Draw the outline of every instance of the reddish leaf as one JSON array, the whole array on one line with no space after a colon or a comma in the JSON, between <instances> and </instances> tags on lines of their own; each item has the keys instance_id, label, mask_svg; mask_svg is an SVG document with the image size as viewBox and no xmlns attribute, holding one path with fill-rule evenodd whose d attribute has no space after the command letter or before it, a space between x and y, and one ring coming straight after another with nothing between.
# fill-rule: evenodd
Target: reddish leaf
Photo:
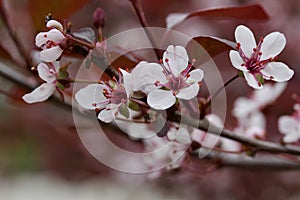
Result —
<instances>
[{"instance_id":1,"label":"reddish leaf","mask_svg":"<svg viewBox=\"0 0 300 200\"><path fill-rule=\"evenodd\" d=\"M34 24L38 31L44 28L44 19L47 14L51 13L54 17L56 19L64 19L69 17L75 12L81 8L91 0L75 0L77 1L71 0L61 0L57 1L49 0L29 0L28 2L30 11L34 20Z\"/></svg>"},{"instance_id":2,"label":"reddish leaf","mask_svg":"<svg viewBox=\"0 0 300 200\"><path fill-rule=\"evenodd\" d=\"M198 65L219 54L225 51L227 51L231 50L235 48L235 43L227 40L214 37L202 36L198 37L196 37L187 44L186 48L190 58L195 58L196 60L196 64Z\"/></svg>"},{"instance_id":3,"label":"reddish leaf","mask_svg":"<svg viewBox=\"0 0 300 200\"><path fill-rule=\"evenodd\" d=\"M0 58L2 59L11 60L11 57L9 53L0 45Z\"/></svg>"},{"instance_id":4,"label":"reddish leaf","mask_svg":"<svg viewBox=\"0 0 300 200\"><path fill-rule=\"evenodd\" d=\"M167 28L171 28L180 24L186 20L192 17L201 17L213 19L223 19L221 20L228 19L249 20L267 20L270 18L269 17L263 8L259 5L254 4L256 5L251 5L235 7L222 8L207 10L201 10L185 14L181 14L181 17L175 18L177 17L174 17L171 23L167 23Z\"/></svg>"}]
</instances>

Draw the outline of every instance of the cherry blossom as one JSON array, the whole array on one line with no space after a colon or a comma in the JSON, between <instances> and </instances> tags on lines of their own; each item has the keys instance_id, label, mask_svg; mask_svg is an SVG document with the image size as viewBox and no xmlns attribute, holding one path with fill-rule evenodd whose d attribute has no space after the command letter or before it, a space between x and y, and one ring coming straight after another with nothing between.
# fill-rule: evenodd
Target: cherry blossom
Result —
<instances>
[{"instance_id":1,"label":"cherry blossom","mask_svg":"<svg viewBox=\"0 0 300 200\"><path fill-rule=\"evenodd\" d=\"M260 39L259 43L257 45L254 36L250 29L242 25L241 25L236 28L235 33L235 37L237 44L237 51L233 50L230 51L230 59L233 66L237 69L242 71L246 80L248 85L256 89L262 89L263 79L276 81L277 82L282 82L290 80L294 73L287 65L281 62L275 62L277 55L281 53L284 48L286 44L286 40L285 36L281 33L277 32L270 33L265 37Z\"/></svg>"},{"instance_id":2,"label":"cherry blossom","mask_svg":"<svg viewBox=\"0 0 300 200\"><path fill-rule=\"evenodd\" d=\"M285 82L283 83L278 83L272 84L268 83L264 84L264 87L260 90L254 90L250 97L239 97L234 103L234 110L233 108L232 113L236 118L244 117L251 113L251 112L255 112L262 109L268 105L274 102L278 98L279 98L286 88L287 87L287 83Z\"/></svg>"},{"instance_id":3,"label":"cherry blossom","mask_svg":"<svg viewBox=\"0 0 300 200\"><path fill-rule=\"evenodd\" d=\"M133 79L132 75L124 70L120 69L122 76L120 76L119 80L114 79L106 83L102 82L99 84L91 84L81 89L75 94L75 98L81 107L88 109L100 109L100 113L98 115L98 119L104 122L109 123L113 121L118 113L123 111L124 108L129 115L129 112L126 104L128 103L131 94L133 90Z\"/></svg>"},{"instance_id":4,"label":"cherry blossom","mask_svg":"<svg viewBox=\"0 0 300 200\"><path fill-rule=\"evenodd\" d=\"M175 104L176 98L181 99L189 100L193 98L198 94L199 90L199 82L203 80L204 72L200 69L196 69L191 71L192 65L188 63L188 56L186 51L184 47L180 46L176 46L170 45L164 53L163 56L163 60L161 65L154 63L148 63L144 61L138 64L132 73L139 77L142 83L138 84L143 86L146 88L155 86L154 89L150 89L147 99L147 103L153 108L159 110L163 110L168 108Z\"/></svg>"},{"instance_id":5,"label":"cherry blossom","mask_svg":"<svg viewBox=\"0 0 300 200\"><path fill-rule=\"evenodd\" d=\"M46 82L42 84L30 93L26 94L22 97L24 101L31 104L32 103L41 102L47 100L54 92L56 88L57 80L57 76L60 66L58 62L53 62L48 64L51 66L49 67L44 63L40 63L37 67L38 74L40 78Z\"/></svg>"},{"instance_id":6,"label":"cherry blossom","mask_svg":"<svg viewBox=\"0 0 300 200\"><path fill-rule=\"evenodd\" d=\"M150 169L154 169L159 168L166 166L168 170L173 169L179 168L184 160L187 154L187 150L191 143L192 142L190 134L186 128L183 126L178 128L174 127L171 127L168 132L166 137L163 138L155 136L144 140L143 141L146 150L150 155L145 157L145 161L150 168Z\"/></svg>"},{"instance_id":7,"label":"cherry blossom","mask_svg":"<svg viewBox=\"0 0 300 200\"><path fill-rule=\"evenodd\" d=\"M283 135L284 133L283 141L286 143L290 143L297 142L300 138L300 104L295 104L294 107L295 112L291 115L290 116L286 115L280 117L278 121L279 130Z\"/></svg>"},{"instance_id":8,"label":"cherry blossom","mask_svg":"<svg viewBox=\"0 0 300 200\"><path fill-rule=\"evenodd\" d=\"M36 46L41 48L42 50L39 55L40 55L41 60L45 61L46 62L52 62L56 60L62 55L64 49L63 45L64 46L66 42L66 38L62 31L63 29L62 25L57 21L55 20L49 20L46 25L50 30L46 32L42 32L38 33L35 39L35 42Z\"/></svg>"}]
</instances>

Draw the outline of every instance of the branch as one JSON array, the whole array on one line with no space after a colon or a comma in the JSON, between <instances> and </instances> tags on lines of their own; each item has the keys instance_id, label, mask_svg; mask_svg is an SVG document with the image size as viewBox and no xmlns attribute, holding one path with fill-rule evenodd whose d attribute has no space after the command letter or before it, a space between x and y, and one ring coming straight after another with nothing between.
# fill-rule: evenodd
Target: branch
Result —
<instances>
[{"instance_id":1,"label":"branch","mask_svg":"<svg viewBox=\"0 0 300 200\"><path fill-rule=\"evenodd\" d=\"M218 127L210 123L205 119L201 120L194 119L190 117L184 116L176 112L169 120L174 122L186 124L187 125L210 133L215 135L219 135L226 138L242 143L244 145L252 147L254 151L259 151L273 153L285 153L293 155L300 155L300 148L296 146L292 145L283 145L271 142L254 139L249 138L239 134L237 134L232 131Z\"/></svg>"},{"instance_id":2,"label":"branch","mask_svg":"<svg viewBox=\"0 0 300 200\"><path fill-rule=\"evenodd\" d=\"M281 159L276 159L274 158L272 159L268 156L255 157L255 159L252 159L248 157L244 157L240 156L238 157L234 157L226 156L220 157L209 155L208 155L207 159L211 159L218 163L220 168L221 167L231 167L241 169L245 169L250 170L248 169L255 170L299 170L300 168L300 163L285 160Z\"/></svg>"},{"instance_id":3,"label":"branch","mask_svg":"<svg viewBox=\"0 0 300 200\"><path fill-rule=\"evenodd\" d=\"M140 0L128 0L130 1L135 12L140 22L140 23L144 29L145 32L151 44L154 48L154 51L158 60L162 57L161 56L159 50L156 48L158 47L156 43L155 39L154 39L152 34L148 28L149 26L146 19L144 12L142 8Z\"/></svg>"},{"instance_id":4,"label":"branch","mask_svg":"<svg viewBox=\"0 0 300 200\"><path fill-rule=\"evenodd\" d=\"M22 45L17 37L16 33L14 33L11 27L8 22L8 19L3 8L3 6L0 6L0 18L4 19L3 20L4 25L7 29L10 36L15 44L19 54L20 55L24 58L28 69L30 70L31 68L31 62L28 57L28 54L25 49L23 45ZM1 1L0 3L1 5Z\"/></svg>"}]
</instances>

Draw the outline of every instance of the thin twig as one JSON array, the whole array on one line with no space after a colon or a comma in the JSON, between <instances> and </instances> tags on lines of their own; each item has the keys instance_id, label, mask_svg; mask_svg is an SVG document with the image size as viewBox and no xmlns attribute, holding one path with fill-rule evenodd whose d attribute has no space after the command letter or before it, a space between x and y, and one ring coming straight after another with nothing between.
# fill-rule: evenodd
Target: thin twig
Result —
<instances>
[{"instance_id":1,"label":"thin twig","mask_svg":"<svg viewBox=\"0 0 300 200\"><path fill-rule=\"evenodd\" d=\"M212 101L218 96L220 92L226 88L226 86L227 86L231 83L238 78L239 78L239 75L238 74L234 76L225 82L224 85L217 90L214 95L211 96L208 101L205 105L205 109L208 109L210 106Z\"/></svg>"},{"instance_id":2,"label":"thin twig","mask_svg":"<svg viewBox=\"0 0 300 200\"><path fill-rule=\"evenodd\" d=\"M145 32L151 44L154 48L154 51L158 60L162 57L161 56L159 50L156 48L158 47L156 42L151 32L148 28L149 26L144 13L140 0L128 0L130 1L135 12L140 22L140 23L144 29Z\"/></svg>"},{"instance_id":3,"label":"thin twig","mask_svg":"<svg viewBox=\"0 0 300 200\"><path fill-rule=\"evenodd\" d=\"M0 16L3 20L4 25L7 29L10 36L15 44L16 48L21 56L24 58L28 69L30 70L32 66L28 56L28 54L25 49L23 45L22 45L17 37L16 33L14 33L8 22L8 19L3 8L3 6L0 6Z\"/></svg>"}]
</instances>

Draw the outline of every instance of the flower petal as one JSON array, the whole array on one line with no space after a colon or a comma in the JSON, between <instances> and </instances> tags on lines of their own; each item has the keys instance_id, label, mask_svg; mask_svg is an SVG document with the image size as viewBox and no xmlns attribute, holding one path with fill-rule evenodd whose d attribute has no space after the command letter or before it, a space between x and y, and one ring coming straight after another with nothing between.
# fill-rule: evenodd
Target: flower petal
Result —
<instances>
[{"instance_id":1,"label":"flower petal","mask_svg":"<svg viewBox=\"0 0 300 200\"><path fill-rule=\"evenodd\" d=\"M237 27L235 31L235 36L236 42L241 44L241 48L246 56L249 57L250 57L253 52L253 49L256 48L257 45L256 44L255 38L251 30L247 27L243 25L241 25Z\"/></svg>"},{"instance_id":2,"label":"flower petal","mask_svg":"<svg viewBox=\"0 0 300 200\"><path fill-rule=\"evenodd\" d=\"M133 90L134 82L132 75L126 71L122 69L120 69L121 72L123 76L123 81L125 82L123 82L125 89L127 97L128 98L130 94L131 94Z\"/></svg>"},{"instance_id":3,"label":"flower petal","mask_svg":"<svg viewBox=\"0 0 300 200\"><path fill-rule=\"evenodd\" d=\"M49 40L46 36L47 36L48 32L41 32L37 34L35 38L35 43L37 47L41 47L43 45Z\"/></svg>"},{"instance_id":4,"label":"flower petal","mask_svg":"<svg viewBox=\"0 0 300 200\"><path fill-rule=\"evenodd\" d=\"M52 74L48 66L44 63L40 63L37 67L37 70L40 78L45 81L50 83L56 80L56 76L53 72Z\"/></svg>"},{"instance_id":5,"label":"flower petal","mask_svg":"<svg viewBox=\"0 0 300 200\"><path fill-rule=\"evenodd\" d=\"M191 137L187 129L185 128L187 127L179 127L179 128L176 135L176 139L179 143L184 144L190 144L192 142Z\"/></svg>"},{"instance_id":6,"label":"flower petal","mask_svg":"<svg viewBox=\"0 0 300 200\"><path fill-rule=\"evenodd\" d=\"M42 50L39 55L41 60L45 61L46 62L52 62L56 60L60 57L63 52L63 50L58 46L57 46L47 49Z\"/></svg>"},{"instance_id":7,"label":"flower petal","mask_svg":"<svg viewBox=\"0 0 300 200\"><path fill-rule=\"evenodd\" d=\"M260 59L263 60L275 57L276 56L281 53L281 52L284 48L286 44L286 40L285 36L281 33L277 32L273 32L273 33L268 34L264 39L262 43L261 48L262 55Z\"/></svg>"},{"instance_id":8,"label":"flower petal","mask_svg":"<svg viewBox=\"0 0 300 200\"><path fill-rule=\"evenodd\" d=\"M30 93L26 94L22 97L24 101L30 104L32 103L41 102L47 100L53 93L55 89L55 84L51 83L44 83L42 84Z\"/></svg>"},{"instance_id":9,"label":"flower petal","mask_svg":"<svg viewBox=\"0 0 300 200\"><path fill-rule=\"evenodd\" d=\"M151 92L150 92L147 99L147 102L150 106L151 107L158 110L163 110L168 108L175 104L176 100L175 96L173 95L171 91L161 90L155 90Z\"/></svg>"},{"instance_id":10,"label":"flower petal","mask_svg":"<svg viewBox=\"0 0 300 200\"><path fill-rule=\"evenodd\" d=\"M232 115L238 118L245 118L252 112L257 110L258 108L254 101L251 99L243 97L238 97L234 103L234 107L232 111Z\"/></svg>"},{"instance_id":11,"label":"flower petal","mask_svg":"<svg viewBox=\"0 0 300 200\"><path fill-rule=\"evenodd\" d=\"M98 115L98 119L102 121L103 122L108 123L112 122L115 118L116 110L112 109L103 109Z\"/></svg>"},{"instance_id":12,"label":"flower petal","mask_svg":"<svg viewBox=\"0 0 300 200\"><path fill-rule=\"evenodd\" d=\"M91 84L81 89L75 94L75 98L79 105L83 107L84 108L89 109L102 108L107 105L103 103L102 105L98 106L92 104L99 103L106 101L106 97L103 94L103 89L105 88L103 85L99 84Z\"/></svg>"},{"instance_id":13,"label":"flower petal","mask_svg":"<svg viewBox=\"0 0 300 200\"><path fill-rule=\"evenodd\" d=\"M186 88L180 90L179 92L176 96L177 98L182 99L189 100L193 98L198 95L199 90L199 86L198 82L195 83Z\"/></svg>"},{"instance_id":14,"label":"flower petal","mask_svg":"<svg viewBox=\"0 0 300 200\"><path fill-rule=\"evenodd\" d=\"M60 43L61 42L66 38L61 31L60 31L56 29L52 29L46 33L46 38L49 38L47 39L56 43Z\"/></svg>"},{"instance_id":15,"label":"flower petal","mask_svg":"<svg viewBox=\"0 0 300 200\"><path fill-rule=\"evenodd\" d=\"M55 61L51 62L54 67L54 68L57 74L58 71L59 72L60 67L60 63L58 61Z\"/></svg>"},{"instance_id":16,"label":"flower petal","mask_svg":"<svg viewBox=\"0 0 300 200\"><path fill-rule=\"evenodd\" d=\"M262 84L259 83L256 79L253 74L246 72L243 73L248 85L253 88L255 89L259 89L263 88Z\"/></svg>"},{"instance_id":17,"label":"flower petal","mask_svg":"<svg viewBox=\"0 0 300 200\"><path fill-rule=\"evenodd\" d=\"M55 20L49 20L46 25L47 28L55 28L61 31L63 31L63 27L61 23Z\"/></svg>"},{"instance_id":18,"label":"flower petal","mask_svg":"<svg viewBox=\"0 0 300 200\"><path fill-rule=\"evenodd\" d=\"M290 143L297 142L299 139L300 138L298 133L296 132L291 132L291 133L284 136L283 141L286 143Z\"/></svg>"},{"instance_id":19,"label":"flower petal","mask_svg":"<svg viewBox=\"0 0 300 200\"><path fill-rule=\"evenodd\" d=\"M269 64L260 72L264 75L265 80L266 79L270 79L278 82L282 82L290 80L294 74L294 71L290 69L287 65L281 62L273 62Z\"/></svg>"},{"instance_id":20,"label":"flower petal","mask_svg":"<svg viewBox=\"0 0 300 200\"><path fill-rule=\"evenodd\" d=\"M239 70L244 71L248 71L246 67L241 65L244 63L244 62L241 57L239 53L237 51L233 50L231 50L229 55L230 57L231 62L234 67Z\"/></svg>"},{"instance_id":21,"label":"flower petal","mask_svg":"<svg viewBox=\"0 0 300 200\"><path fill-rule=\"evenodd\" d=\"M197 82L197 83L203 80L204 74L203 70L199 69L194 69L196 70L192 70L189 74L189 78L187 80L188 83L192 83Z\"/></svg>"},{"instance_id":22,"label":"flower petal","mask_svg":"<svg viewBox=\"0 0 300 200\"><path fill-rule=\"evenodd\" d=\"M283 93L287 86L287 82L283 82L279 83L272 84L268 83L265 83L262 90L255 90L253 93L252 98L253 100L259 108L263 108L268 105L275 101Z\"/></svg>"},{"instance_id":23,"label":"flower petal","mask_svg":"<svg viewBox=\"0 0 300 200\"><path fill-rule=\"evenodd\" d=\"M278 121L278 125L279 131L283 134L289 134L295 130L297 130L298 122L293 117L285 115L286 116L281 116Z\"/></svg>"},{"instance_id":24,"label":"flower petal","mask_svg":"<svg viewBox=\"0 0 300 200\"><path fill-rule=\"evenodd\" d=\"M188 56L186 51L184 47L180 46L178 46L170 45L164 53L163 56L163 62L164 66L168 68L170 67L172 72L175 76L177 76L187 67L188 63ZM167 61L169 62L166 62Z\"/></svg>"},{"instance_id":25,"label":"flower petal","mask_svg":"<svg viewBox=\"0 0 300 200\"><path fill-rule=\"evenodd\" d=\"M157 81L158 81L163 84L167 83L167 80L163 72L162 66L158 65L160 64L153 63L149 63L143 61L136 65L136 67L132 70L131 74L134 80L134 90L141 90L147 87L147 89L152 90L156 88L157 87L153 84Z\"/></svg>"}]
</instances>

